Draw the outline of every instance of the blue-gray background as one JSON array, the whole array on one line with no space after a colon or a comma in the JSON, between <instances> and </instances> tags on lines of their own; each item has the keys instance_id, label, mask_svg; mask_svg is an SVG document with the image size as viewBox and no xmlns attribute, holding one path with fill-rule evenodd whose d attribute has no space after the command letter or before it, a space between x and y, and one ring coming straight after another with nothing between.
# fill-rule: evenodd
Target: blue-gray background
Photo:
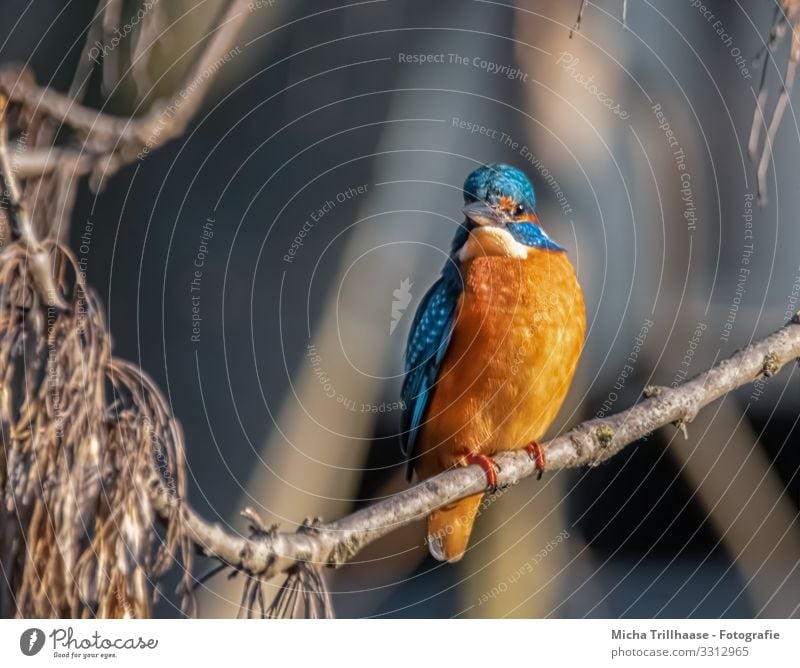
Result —
<instances>
[{"instance_id":1,"label":"blue-gray background","mask_svg":"<svg viewBox=\"0 0 800 668\"><path fill-rule=\"evenodd\" d=\"M800 156L797 121L791 104L777 138L766 206L755 204L756 180L746 149L760 70L752 61L769 32L775 0L706 2L711 21L688 1L630 1L627 30L620 22L621 1L588 4L580 31L569 37L579 2L387 1L351 3L278 0L253 12L234 58L219 70L211 94L186 134L121 172L97 195L82 187L71 223L72 246L77 252L88 229L87 274L106 302L116 354L140 362L166 392L186 432L192 502L203 515L245 530L237 512L247 504L289 529L306 516L336 517L404 486L396 429L402 353L411 315L440 268L460 214L460 187L466 173L483 162L505 161L526 169L535 184L545 228L571 252L584 288L590 328L577 380L554 429L631 405L648 383L669 385L784 323L800 273L797 172ZM798 616L800 548L796 371L792 368L759 388L747 387L708 408L684 436L666 428L602 466L524 482L482 512L468 556L457 566L438 566L426 555L421 522L379 542L329 578L339 616ZM37 1L0 6L0 59L29 62L39 81L67 87L93 3ZM89 101L121 115L178 89L192 55L179 56L205 35L219 3L178 0L163 12L171 24L152 51L153 91L141 91L124 78L113 94L95 89ZM200 593L201 615L235 615L239 591L222 578ZM653 106L659 105L686 156L691 202L682 200L681 174ZM783 43L768 66L772 105L788 56ZM407 278L411 302L391 334L392 304ZM406 63L400 54L444 54L444 62ZM199 251L205 251L199 291L190 292ZM512 79L489 70L490 65L520 70ZM178 615L169 596L159 613ZM698 216L691 226L683 214L688 203ZM203 319L193 331L193 304ZM301 229L303 242L285 259ZM485 132L456 127L462 120Z\"/></svg>"}]
</instances>

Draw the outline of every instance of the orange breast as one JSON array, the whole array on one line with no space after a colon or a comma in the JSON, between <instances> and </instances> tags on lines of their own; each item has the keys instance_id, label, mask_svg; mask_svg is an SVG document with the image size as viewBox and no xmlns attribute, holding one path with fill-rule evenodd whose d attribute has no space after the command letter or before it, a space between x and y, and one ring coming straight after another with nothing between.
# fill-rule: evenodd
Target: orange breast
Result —
<instances>
[{"instance_id":1,"label":"orange breast","mask_svg":"<svg viewBox=\"0 0 800 668\"><path fill-rule=\"evenodd\" d=\"M494 454L500 451L521 448L544 434L562 404L576 368L585 333L585 306L574 270L565 253L539 250L523 260L499 256L474 258L462 267L466 288L460 299L455 327L420 437L420 476L428 477L457 463L467 454Z\"/></svg>"}]
</instances>

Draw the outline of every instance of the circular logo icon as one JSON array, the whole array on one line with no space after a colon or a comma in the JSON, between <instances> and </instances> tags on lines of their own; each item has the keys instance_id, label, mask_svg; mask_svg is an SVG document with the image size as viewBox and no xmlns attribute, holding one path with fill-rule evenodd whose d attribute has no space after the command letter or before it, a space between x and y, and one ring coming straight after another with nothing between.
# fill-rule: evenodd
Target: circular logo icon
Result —
<instances>
[{"instance_id":1,"label":"circular logo icon","mask_svg":"<svg viewBox=\"0 0 800 668\"><path fill-rule=\"evenodd\" d=\"M35 627L25 630L20 637L20 648L23 654L27 656L34 656L43 648L45 640L45 636L42 630Z\"/></svg>"}]
</instances>

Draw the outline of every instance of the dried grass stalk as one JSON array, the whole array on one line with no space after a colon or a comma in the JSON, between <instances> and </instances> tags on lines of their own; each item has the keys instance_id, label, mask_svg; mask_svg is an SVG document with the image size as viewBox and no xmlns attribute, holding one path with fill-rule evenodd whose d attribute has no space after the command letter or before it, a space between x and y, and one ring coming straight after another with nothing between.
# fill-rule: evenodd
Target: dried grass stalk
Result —
<instances>
[{"instance_id":1,"label":"dried grass stalk","mask_svg":"<svg viewBox=\"0 0 800 668\"><path fill-rule=\"evenodd\" d=\"M263 610L263 599L261 603L262 617L279 618L302 618L311 619L324 618L329 619L335 616L327 587L322 573L312 565L304 561L298 561L289 571L286 578L269 608ZM252 610L251 605L248 612Z\"/></svg>"},{"instance_id":2,"label":"dried grass stalk","mask_svg":"<svg viewBox=\"0 0 800 668\"><path fill-rule=\"evenodd\" d=\"M17 241L0 253L0 490L0 569L0 612L5 616L36 617L150 617L155 580L173 564L173 555L180 550L188 582L192 553L183 528L182 515L186 489L182 433L156 386L132 364L113 358L103 312L95 293L84 285L70 251L54 243L47 244L59 292L70 296L66 310L44 302L30 274L30 258L23 243ZM151 504L153 486L162 486L171 500L165 529Z\"/></svg>"}]
</instances>

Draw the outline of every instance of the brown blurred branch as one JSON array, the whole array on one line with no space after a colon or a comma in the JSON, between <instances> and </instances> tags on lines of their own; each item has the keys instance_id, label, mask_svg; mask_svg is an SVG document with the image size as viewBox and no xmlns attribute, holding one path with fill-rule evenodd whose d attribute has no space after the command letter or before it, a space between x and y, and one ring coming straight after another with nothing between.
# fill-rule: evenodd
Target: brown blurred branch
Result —
<instances>
[{"instance_id":1,"label":"brown blurred branch","mask_svg":"<svg viewBox=\"0 0 800 668\"><path fill-rule=\"evenodd\" d=\"M8 151L7 106L9 101L0 93L0 179L4 185L4 194L11 223L12 237L24 244L28 252L31 275L44 302L60 309L65 309L66 305L53 279L49 253L39 240L34 230L22 192L17 179L16 166Z\"/></svg>"},{"instance_id":2,"label":"brown blurred branch","mask_svg":"<svg viewBox=\"0 0 800 668\"><path fill-rule=\"evenodd\" d=\"M337 566L351 558L364 546L396 529L418 520L437 508L485 489L485 475L479 467L471 466L446 472L329 524L306 524L295 533L266 532L254 540L230 533L218 525L208 523L188 507L185 514L186 532L201 551L245 572L266 578L286 570L301 562L322 566ZM800 357L800 319L796 318L776 332L749 346L676 388L646 388L646 398L632 407L613 416L587 421L542 445L547 453L547 470L597 465L654 430L669 424L685 427L703 407L735 389L761 377L774 375L786 364ZM495 459L500 466L499 485L510 485L537 472L534 463L525 452L502 453ZM169 500L163 497L157 500L157 507L166 508Z\"/></svg>"},{"instance_id":3,"label":"brown blurred branch","mask_svg":"<svg viewBox=\"0 0 800 668\"><path fill-rule=\"evenodd\" d=\"M104 179L121 167L183 133L191 119L199 109L214 79L214 74L221 62L226 62L237 34L248 15L250 2L246 0L231 0L208 35L209 41L187 75L181 88L170 98L157 104L143 116L132 119L127 116L114 116L76 102L71 96L37 84L31 73L17 65L0 68L0 90L4 91L11 103L18 104L38 115L46 117L71 128L78 136L80 143L73 154L69 153L70 163L78 174L101 170ZM63 156L41 148L24 159L24 176L29 177L64 168L58 162Z\"/></svg>"}]
</instances>

